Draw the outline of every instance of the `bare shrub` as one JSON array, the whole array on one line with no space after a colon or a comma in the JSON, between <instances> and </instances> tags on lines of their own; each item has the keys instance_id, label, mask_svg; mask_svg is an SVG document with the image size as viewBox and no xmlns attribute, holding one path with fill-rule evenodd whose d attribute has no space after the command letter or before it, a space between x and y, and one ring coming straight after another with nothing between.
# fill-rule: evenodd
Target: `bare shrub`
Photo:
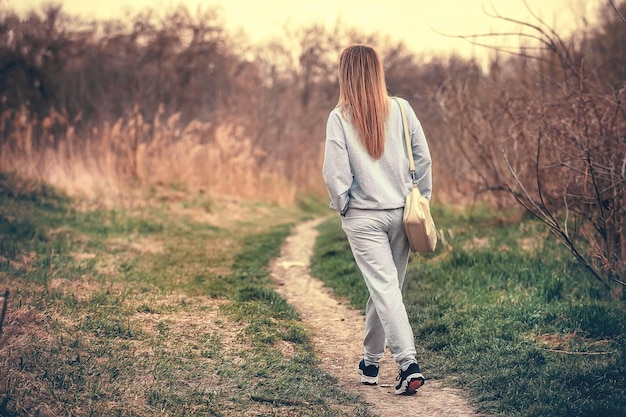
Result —
<instances>
[{"instance_id":1,"label":"bare shrub","mask_svg":"<svg viewBox=\"0 0 626 417\"><path fill-rule=\"evenodd\" d=\"M463 158L456 161L468 179L475 183L478 191L487 191L505 196L511 193L521 205L538 218L571 250L574 256L608 289L614 288L619 297L625 284L621 278L626 271L626 140L626 87L623 79L605 76L607 68L598 56L587 60L589 37L582 43L573 39L566 41L540 19L533 23L514 20L496 14L495 17L519 24L530 32L518 36L538 42L539 47L524 47L507 60L494 59L489 75L482 80L477 88L468 89L465 82L458 80L444 96L442 107L458 138L456 146Z\"/></svg>"}]
</instances>

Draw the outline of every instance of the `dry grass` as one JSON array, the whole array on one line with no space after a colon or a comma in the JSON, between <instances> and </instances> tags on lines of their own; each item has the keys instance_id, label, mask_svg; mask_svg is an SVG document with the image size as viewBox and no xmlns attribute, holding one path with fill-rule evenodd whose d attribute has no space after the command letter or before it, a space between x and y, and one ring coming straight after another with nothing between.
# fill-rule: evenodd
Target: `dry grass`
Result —
<instances>
[{"instance_id":1,"label":"dry grass","mask_svg":"<svg viewBox=\"0 0 626 417\"><path fill-rule=\"evenodd\" d=\"M593 340L576 333L558 334L546 333L535 337L537 343L541 348L549 350L553 352L571 354L592 355L612 353L611 346L611 340L604 339L600 340Z\"/></svg>"},{"instance_id":2,"label":"dry grass","mask_svg":"<svg viewBox=\"0 0 626 417\"><path fill-rule=\"evenodd\" d=\"M167 117L160 113L152 123L145 122L137 111L123 119L92 128L90 132L77 132L74 126L76 122L53 110L44 120L38 120L23 107L20 111L8 111L0 116L0 133L4 136L0 142L0 169L5 172L14 172L23 177L39 179L72 195L98 199L100 203L133 205L138 199L135 194L137 189L157 186L174 187L183 185L190 190L249 199L259 199L289 204L295 201L297 187L284 178L280 164L262 164L263 153L254 147L240 126L227 120L214 124L195 121L183 125L178 114Z\"/></svg>"}]
</instances>

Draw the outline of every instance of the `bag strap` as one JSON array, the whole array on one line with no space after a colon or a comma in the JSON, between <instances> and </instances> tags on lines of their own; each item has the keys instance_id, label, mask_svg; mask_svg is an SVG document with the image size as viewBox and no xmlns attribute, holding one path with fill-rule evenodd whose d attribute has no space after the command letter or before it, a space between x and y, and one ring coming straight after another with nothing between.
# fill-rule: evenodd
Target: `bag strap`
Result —
<instances>
[{"instance_id":1,"label":"bag strap","mask_svg":"<svg viewBox=\"0 0 626 417\"><path fill-rule=\"evenodd\" d=\"M406 146L408 159L409 159L410 173L414 187L417 187L417 180L414 162L410 136L408 128L408 125L406 116L405 111L401 103L394 96L394 101L399 105L402 117L402 121L404 133L405 142Z\"/></svg>"}]
</instances>

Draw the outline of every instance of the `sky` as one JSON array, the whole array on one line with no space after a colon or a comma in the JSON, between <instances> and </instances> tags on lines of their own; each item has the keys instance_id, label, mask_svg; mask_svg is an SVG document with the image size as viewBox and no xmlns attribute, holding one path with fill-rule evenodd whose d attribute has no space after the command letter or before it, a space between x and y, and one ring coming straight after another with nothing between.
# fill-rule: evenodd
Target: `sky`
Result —
<instances>
[{"instance_id":1,"label":"sky","mask_svg":"<svg viewBox=\"0 0 626 417\"><path fill-rule=\"evenodd\" d=\"M105 0L56 0L55 4L61 4L66 13L94 19L123 18L148 7L167 10L181 3L187 5L190 9L220 7L225 28L234 33L242 30L252 41L261 43L273 38L284 36L284 28L319 23L332 27L339 21L364 33L379 33L397 41L402 41L415 53L455 53L465 56L475 56L488 52L483 48L472 47L467 41L452 37L456 35L468 35L517 30L516 26L488 16L486 12L493 14L494 10L502 16L528 21L533 20L528 8L562 34L566 34L576 29L580 16L585 15L593 21L598 5L609 6L608 0L314 0ZM0 0L0 4L21 12L49 3L49 0Z\"/></svg>"}]
</instances>

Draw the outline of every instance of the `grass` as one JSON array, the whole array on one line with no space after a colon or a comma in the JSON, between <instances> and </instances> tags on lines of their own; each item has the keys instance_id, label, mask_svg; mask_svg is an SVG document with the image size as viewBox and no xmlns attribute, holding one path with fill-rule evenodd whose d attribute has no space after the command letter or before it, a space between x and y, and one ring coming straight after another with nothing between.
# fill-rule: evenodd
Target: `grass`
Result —
<instances>
[{"instance_id":1,"label":"grass","mask_svg":"<svg viewBox=\"0 0 626 417\"><path fill-rule=\"evenodd\" d=\"M104 208L97 204L69 199L47 186L8 175L0 175L0 294L10 288L9 308L0 337L0 413L1 417L75 415L148 416L152 415L372 416L370 409L361 400L341 390L318 364L307 331L293 307L274 291L267 269L294 224L325 209L304 196L300 207L288 208L259 203L215 200L180 188L154 189L132 207ZM409 316L414 329L421 365L427 376L467 390L479 411L504 416L621 416L626 408L625 388L626 312L623 302L611 299L536 222L518 215L475 208L471 211L442 210L436 214L445 237L436 254L412 257L404 293ZM368 296L336 217L322 224L311 271L361 310Z\"/></svg>"},{"instance_id":2,"label":"grass","mask_svg":"<svg viewBox=\"0 0 626 417\"><path fill-rule=\"evenodd\" d=\"M304 197L300 208L286 208L268 204L214 200L176 189L152 190L140 206L112 209L64 197L40 183L25 181L10 175L0 175L0 289L10 288L9 307L0 339L0 416L186 416L372 416L366 404L334 385L332 377L319 368L308 333L295 309L274 291L267 267L293 226L321 208Z\"/></svg>"},{"instance_id":3,"label":"grass","mask_svg":"<svg viewBox=\"0 0 626 417\"><path fill-rule=\"evenodd\" d=\"M477 207L472 211L457 212L447 209L436 213L440 227L444 226L444 242L433 255L412 255L404 290L406 306L416 339L421 367L428 378L440 379L446 384L468 390L479 412L512 417L549 416L621 417L626 407L626 308L622 301L612 299L573 261L571 256L533 221L513 213L491 212ZM367 291L355 264L337 218L322 223L312 264L313 272L338 294L349 299L354 308L363 309L368 296Z\"/></svg>"}]
</instances>

